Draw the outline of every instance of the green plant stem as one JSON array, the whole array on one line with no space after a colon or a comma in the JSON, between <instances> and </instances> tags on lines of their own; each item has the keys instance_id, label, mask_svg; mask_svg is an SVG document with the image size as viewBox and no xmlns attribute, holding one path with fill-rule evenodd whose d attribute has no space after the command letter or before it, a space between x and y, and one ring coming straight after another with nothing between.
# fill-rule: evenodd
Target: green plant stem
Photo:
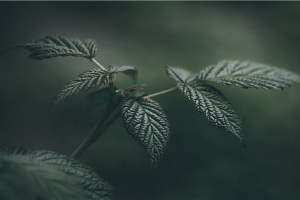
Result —
<instances>
[{"instance_id":1,"label":"green plant stem","mask_svg":"<svg viewBox=\"0 0 300 200\"><path fill-rule=\"evenodd\" d=\"M108 118L111 113L118 107L120 100L119 98L114 104L113 96L111 92L110 97L110 98L107 106L105 110L97 124L94 127L87 137L84 140L77 148L72 154L71 157L77 159L88 147L89 146L96 141L109 126L112 122L116 120L117 117L112 117L105 125L105 122Z\"/></svg>"},{"instance_id":2,"label":"green plant stem","mask_svg":"<svg viewBox=\"0 0 300 200\"><path fill-rule=\"evenodd\" d=\"M75 159L77 159L91 144L98 140L98 139L113 122L122 114L119 112L118 112L108 121L105 123L104 124L106 117L105 117L106 115L102 118L95 127L85 139L72 154L71 157Z\"/></svg>"},{"instance_id":3,"label":"green plant stem","mask_svg":"<svg viewBox=\"0 0 300 200\"><path fill-rule=\"evenodd\" d=\"M76 159L77 158L93 143L98 140L98 139L105 131L121 114L120 112L117 112L112 118L107 121L106 121L110 115L115 109L115 108L119 106L120 99L118 99L114 104L113 101L112 92L110 96L109 102L103 114L98 122L89 134L77 148L72 154L71 157ZM150 98L169 93L178 89L179 88L175 87L159 92L146 96L144 97L146 98ZM113 84L111 84L110 87L113 88Z\"/></svg>"},{"instance_id":4,"label":"green plant stem","mask_svg":"<svg viewBox=\"0 0 300 200\"><path fill-rule=\"evenodd\" d=\"M145 96L145 98L150 98L162 95L168 93L169 93L178 89L179 88L175 87L173 88L172 88L159 92Z\"/></svg>"},{"instance_id":5,"label":"green plant stem","mask_svg":"<svg viewBox=\"0 0 300 200\"><path fill-rule=\"evenodd\" d=\"M104 67L93 58L90 60L98 67L104 71L106 71L108 70Z\"/></svg>"}]
</instances>

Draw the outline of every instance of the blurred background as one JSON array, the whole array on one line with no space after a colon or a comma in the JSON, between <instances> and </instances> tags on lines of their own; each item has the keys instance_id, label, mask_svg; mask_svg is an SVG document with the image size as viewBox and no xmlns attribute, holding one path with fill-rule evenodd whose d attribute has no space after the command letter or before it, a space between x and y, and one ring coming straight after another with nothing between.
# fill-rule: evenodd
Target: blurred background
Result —
<instances>
[{"instance_id":1,"label":"blurred background","mask_svg":"<svg viewBox=\"0 0 300 200\"><path fill-rule=\"evenodd\" d=\"M105 66L112 64L117 66L130 65L140 68L138 83L148 85L144 91L149 94L173 87L175 83L165 74L165 65L181 67L197 72L203 68L224 59L250 60L284 68L300 74L299 60L300 46L300 3L296 2L0 2L0 51L15 45L42 38L47 35L60 35L65 37L85 39L90 38L97 41L99 52L95 59ZM177 92L154 98L161 105L169 117L172 127L171 139L155 173L149 179L150 169L146 153L125 131L120 119L115 122L99 140L87 149L79 159L89 165L104 179L113 185L115 199L300 199L300 85L296 85L283 91L246 89L216 85L234 106L241 116L247 141L247 148L243 147L236 138L206 121L202 115L197 113L190 102L181 93ZM25 58L30 54L25 49L18 49L0 57L0 145L28 147L32 150L43 149L51 150L70 155L85 137L96 122L103 108L87 111L87 93L70 97L59 103L52 110L48 110L52 99L68 81L83 72L96 67L84 58L66 57L59 57L48 60L36 61ZM128 77L119 74L117 84L124 87L133 84Z\"/></svg>"}]
</instances>

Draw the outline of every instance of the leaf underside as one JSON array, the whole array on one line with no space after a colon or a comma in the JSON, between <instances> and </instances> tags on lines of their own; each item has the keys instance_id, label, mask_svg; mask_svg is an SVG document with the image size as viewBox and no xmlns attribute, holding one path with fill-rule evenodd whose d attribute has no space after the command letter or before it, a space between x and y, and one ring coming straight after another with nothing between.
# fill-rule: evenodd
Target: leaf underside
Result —
<instances>
[{"instance_id":1,"label":"leaf underside","mask_svg":"<svg viewBox=\"0 0 300 200\"><path fill-rule=\"evenodd\" d=\"M180 91L182 91L185 96L192 102L197 110L198 111L204 114L205 118L216 126L222 128L236 136L245 147L245 140L243 132L240 118L230 103L226 101L226 99L221 93L221 92L212 86L194 82L190 84L178 83L178 87Z\"/></svg>"},{"instance_id":2,"label":"leaf underside","mask_svg":"<svg viewBox=\"0 0 300 200\"><path fill-rule=\"evenodd\" d=\"M214 65L209 66L200 71L199 76L200 80L210 81L218 83L225 85L233 85L244 88L253 88L274 89L278 89L280 90L290 86L291 84L300 83L300 76L294 73L287 70L258 63L254 62L244 61L237 61L223 60Z\"/></svg>"},{"instance_id":3,"label":"leaf underside","mask_svg":"<svg viewBox=\"0 0 300 200\"><path fill-rule=\"evenodd\" d=\"M148 155L150 161L151 169L154 170L157 168L158 161L162 155L168 141L171 130L169 122L164 112L158 103L150 99L141 97L136 99L124 99L121 103L121 108L122 118L124 126L127 131L134 139L138 141L141 146L145 149Z\"/></svg>"},{"instance_id":4,"label":"leaf underside","mask_svg":"<svg viewBox=\"0 0 300 200\"><path fill-rule=\"evenodd\" d=\"M64 172L56 166L45 163L40 161L36 159L33 159L31 155L13 155L9 156L5 156L0 159L0 199L84 199L88 199L86 193L77 181L70 175Z\"/></svg>"},{"instance_id":5,"label":"leaf underside","mask_svg":"<svg viewBox=\"0 0 300 200\"><path fill-rule=\"evenodd\" d=\"M64 86L62 90L59 93L54 99L51 105L51 107L54 105L59 101L60 101L69 96L80 93L89 91L91 90L100 88L106 86L110 83L114 81L116 77L114 73L105 72L100 69L96 68L96 69L89 70L83 73L76 77Z\"/></svg>"},{"instance_id":6,"label":"leaf underside","mask_svg":"<svg viewBox=\"0 0 300 200\"><path fill-rule=\"evenodd\" d=\"M20 147L13 147L15 146L9 147L2 147L1 145L0 150L0 156L3 155L24 155L28 154L30 150L28 148Z\"/></svg>"},{"instance_id":7,"label":"leaf underside","mask_svg":"<svg viewBox=\"0 0 300 200\"><path fill-rule=\"evenodd\" d=\"M101 178L89 167L83 163L68 156L50 151L40 150L42 151L36 151L30 154L28 149L21 147L0 147L0 199L36 199L35 196L39 194L39 198L44 199L94 199L92 200L112 199L112 188L110 184Z\"/></svg>"},{"instance_id":8,"label":"leaf underside","mask_svg":"<svg viewBox=\"0 0 300 200\"><path fill-rule=\"evenodd\" d=\"M48 59L53 57L62 56L64 57L67 56L85 57L90 59L96 56L96 55L98 51L96 43L93 40L89 39L85 40L73 39L68 39L63 37L57 36L48 36L46 37L38 40L24 45L24 48L30 51L32 53L27 57L36 60Z\"/></svg>"},{"instance_id":9,"label":"leaf underside","mask_svg":"<svg viewBox=\"0 0 300 200\"><path fill-rule=\"evenodd\" d=\"M63 169L63 171L71 175L78 180L78 181L84 188L87 193L89 198L94 200L107 199L112 199L112 188L110 184L104 180L99 177L91 168L79 161L67 156L50 151L37 151L33 153L33 157L41 160L55 165Z\"/></svg>"}]
</instances>

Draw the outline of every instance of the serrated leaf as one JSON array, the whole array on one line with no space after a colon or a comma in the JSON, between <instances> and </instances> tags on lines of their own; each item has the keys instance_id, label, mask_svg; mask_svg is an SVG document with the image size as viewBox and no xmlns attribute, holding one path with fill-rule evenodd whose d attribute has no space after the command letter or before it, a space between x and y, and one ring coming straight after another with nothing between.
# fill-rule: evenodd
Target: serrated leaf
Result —
<instances>
[{"instance_id":1,"label":"serrated leaf","mask_svg":"<svg viewBox=\"0 0 300 200\"><path fill-rule=\"evenodd\" d=\"M133 66L123 66L119 67L113 67L112 71L117 73L120 72L121 72L131 77L134 82L137 82L138 70L138 68Z\"/></svg>"},{"instance_id":2,"label":"serrated leaf","mask_svg":"<svg viewBox=\"0 0 300 200\"><path fill-rule=\"evenodd\" d=\"M20 147L10 147L4 146L2 147L1 145L0 150L0 156L3 155L24 155L28 154L30 150L28 148Z\"/></svg>"},{"instance_id":3,"label":"serrated leaf","mask_svg":"<svg viewBox=\"0 0 300 200\"><path fill-rule=\"evenodd\" d=\"M37 151L33 153L33 157L51 164L55 165L60 168L65 172L72 175L84 188L88 195L89 199L97 200L104 199L112 199L112 188L110 184L104 180L99 177L91 168L81 162L74 159L68 156L60 154L50 151Z\"/></svg>"},{"instance_id":4,"label":"serrated leaf","mask_svg":"<svg viewBox=\"0 0 300 200\"><path fill-rule=\"evenodd\" d=\"M244 88L253 88L276 89L282 89L296 83L300 83L300 76L294 73L287 70L258 63L254 62L244 61L239 61L223 60L214 65L209 66L200 71L199 78L201 80L210 81L226 85L233 85L238 86Z\"/></svg>"},{"instance_id":5,"label":"serrated leaf","mask_svg":"<svg viewBox=\"0 0 300 200\"><path fill-rule=\"evenodd\" d=\"M59 101L60 101L69 96L80 93L89 91L91 90L100 88L106 86L115 80L115 74L109 72L105 72L102 70L98 68L90 70L89 70L81 74L75 78L65 85L58 95L55 97L52 103L51 107Z\"/></svg>"},{"instance_id":6,"label":"serrated leaf","mask_svg":"<svg viewBox=\"0 0 300 200\"><path fill-rule=\"evenodd\" d=\"M35 60L39 60L46 59L59 56L70 56L85 57L90 59L96 56L96 55L98 51L95 41L89 39L85 40L73 39L68 39L63 37L57 36L48 36L46 37L38 40L24 45L24 48L30 51L32 53L27 57Z\"/></svg>"},{"instance_id":7,"label":"serrated leaf","mask_svg":"<svg viewBox=\"0 0 300 200\"><path fill-rule=\"evenodd\" d=\"M193 82L188 84L184 83L178 83L179 90L183 92L186 97L193 103L195 107L199 112L203 113L206 119L211 122L218 127L222 128L236 136L245 147L245 140L242 128L241 121L237 113L234 109L230 103L228 103L224 95L218 90L212 86L207 85L197 82Z\"/></svg>"},{"instance_id":8,"label":"serrated leaf","mask_svg":"<svg viewBox=\"0 0 300 200\"><path fill-rule=\"evenodd\" d=\"M177 82L182 82L182 83L186 82L189 78L191 74L191 72L185 69L173 67L167 66L166 68L167 72L167 76L168 75Z\"/></svg>"},{"instance_id":9,"label":"serrated leaf","mask_svg":"<svg viewBox=\"0 0 300 200\"><path fill-rule=\"evenodd\" d=\"M3 199L73 199L88 199L86 194L81 186L76 181L73 176L66 173L61 170L53 165L46 163L36 159L33 159L31 155L14 155L10 156L4 156L0 158L0 198Z\"/></svg>"},{"instance_id":10,"label":"serrated leaf","mask_svg":"<svg viewBox=\"0 0 300 200\"><path fill-rule=\"evenodd\" d=\"M122 118L124 126L127 131L134 139L138 141L141 146L145 149L149 157L152 170L156 169L159 160L162 155L168 141L171 129L170 125L165 113L162 109L158 103L148 98L141 97L136 99L124 99L121 103L121 110Z\"/></svg>"}]
</instances>

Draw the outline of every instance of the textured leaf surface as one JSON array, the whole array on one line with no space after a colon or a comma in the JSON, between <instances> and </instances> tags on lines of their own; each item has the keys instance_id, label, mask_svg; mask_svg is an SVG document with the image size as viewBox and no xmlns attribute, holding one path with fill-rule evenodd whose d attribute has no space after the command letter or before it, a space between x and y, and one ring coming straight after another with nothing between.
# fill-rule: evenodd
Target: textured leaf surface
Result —
<instances>
[{"instance_id":1,"label":"textured leaf surface","mask_svg":"<svg viewBox=\"0 0 300 200\"><path fill-rule=\"evenodd\" d=\"M37 151L33 153L33 157L52 164L56 165L61 168L68 174L70 174L78 180L81 185L85 188L85 190L88 194L89 198L94 200L107 199L112 199L112 187L106 181L102 179L89 167L81 162L64 155L49 151Z\"/></svg>"},{"instance_id":2,"label":"textured leaf surface","mask_svg":"<svg viewBox=\"0 0 300 200\"><path fill-rule=\"evenodd\" d=\"M65 85L63 89L60 92L54 99L51 106L52 106L58 102L69 96L80 93L85 92L103 87L107 85L115 80L115 74L109 72L105 72L98 68L90 70L89 70L81 74L75 78Z\"/></svg>"},{"instance_id":3,"label":"textured leaf surface","mask_svg":"<svg viewBox=\"0 0 300 200\"><path fill-rule=\"evenodd\" d=\"M20 147L8 147L4 146L6 147L0 147L0 155L24 155L28 154L30 150L28 148Z\"/></svg>"},{"instance_id":4,"label":"textured leaf surface","mask_svg":"<svg viewBox=\"0 0 300 200\"><path fill-rule=\"evenodd\" d=\"M134 82L138 81L137 80L138 72L138 68L133 66L123 66L119 67L115 67L111 70L117 73L120 72L121 72L131 77Z\"/></svg>"},{"instance_id":5,"label":"textured leaf surface","mask_svg":"<svg viewBox=\"0 0 300 200\"><path fill-rule=\"evenodd\" d=\"M73 39L68 39L63 37L57 36L48 36L44 38L34 42L28 43L23 47L31 52L31 53L28 57L35 60L39 60L60 56L72 56L85 57L90 59L96 56L96 55L98 51L95 41L89 39L85 40Z\"/></svg>"},{"instance_id":6,"label":"textured leaf surface","mask_svg":"<svg viewBox=\"0 0 300 200\"><path fill-rule=\"evenodd\" d=\"M197 74L192 74L188 71L184 69L172 67L167 67L167 74L177 82L177 86L182 93L193 103L195 107L199 112L203 113L207 120L213 123L218 127L222 128L238 137L242 144L245 145L245 139L244 137L240 119L238 115L230 103L226 99L222 93L212 86L207 85L202 83L197 80Z\"/></svg>"},{"instance_id":7,"label":"textured leaf surface","mask_svg":"<svg viewBox=\"0 0 300 200\"><path fill-rule=\"evenodd\" d=\"M121 110L123 122L124 126L128 133L128 134L132 135L134 139L138 141L141 146L145 149L149 157L151 166L153 170L157 168L158 161L161 156L169 138L170 132L170 125L165 113L162 109L158 103L150 99L141 97L136 99L124 99L121 104Z\"/></svg>"},{"instance_id":8,"label":"textured leaf surface","mask_svg":"<svg viewBox=\"0 0 300 200\"><path fill-rule=\"evenodd\" d=\"M209 66L200 71L199 79L204 80L210 81L226 85L233 85L238 86L244 88L253 88L276 89L282 89L296 83L300 83L300 77L294 73L283 69L253 62L243 61L228 61L224 60L217 63L217 64Z\"/></svg>"},{"instance_id":9,"label":"textured leaf surface","mask_svg":"<svg viewBox=\"0 0 300 200\"><path fill-rule=\"evenodd\" d=\"M40 161L36 159L33 159L31 155L13 155L9 156L5 156L1 157L0 162L0 199L70 199L88 199L86 194L83 189L77 181L70 175L64 172L60 169L50 164Z\"/></svg>"},{"instance_id":10,"label":"textured leaf surface","mask_svg":"<svg viewBox=\"0 0 300 200\"><path fill-rule=\"evenodd\" d=\"M190 101L192 101L195 107L199 112L203 113L207 120L211 122L217 126L223 128L237 137L244 146L245 144L245 139L244 137L240 119L238 115L230 103L227 102L225 97L215 88L211 86L195 82L188 84L182 83L178 83L178 87Z\"/></svg>"},{"instance_id":11,"label":"textured leaf surface","mask_svg":"<svg viewBox=\"0 0 300 200\"><path fill-rule=\"evenodd\" d=\"M173 67L167 66L166 68L167 72L167 76L168 75L177 82L181 82L183 83L189 81L189 79L191 76L191 72L185 69Z\"/></svg>"}]
</instances>

